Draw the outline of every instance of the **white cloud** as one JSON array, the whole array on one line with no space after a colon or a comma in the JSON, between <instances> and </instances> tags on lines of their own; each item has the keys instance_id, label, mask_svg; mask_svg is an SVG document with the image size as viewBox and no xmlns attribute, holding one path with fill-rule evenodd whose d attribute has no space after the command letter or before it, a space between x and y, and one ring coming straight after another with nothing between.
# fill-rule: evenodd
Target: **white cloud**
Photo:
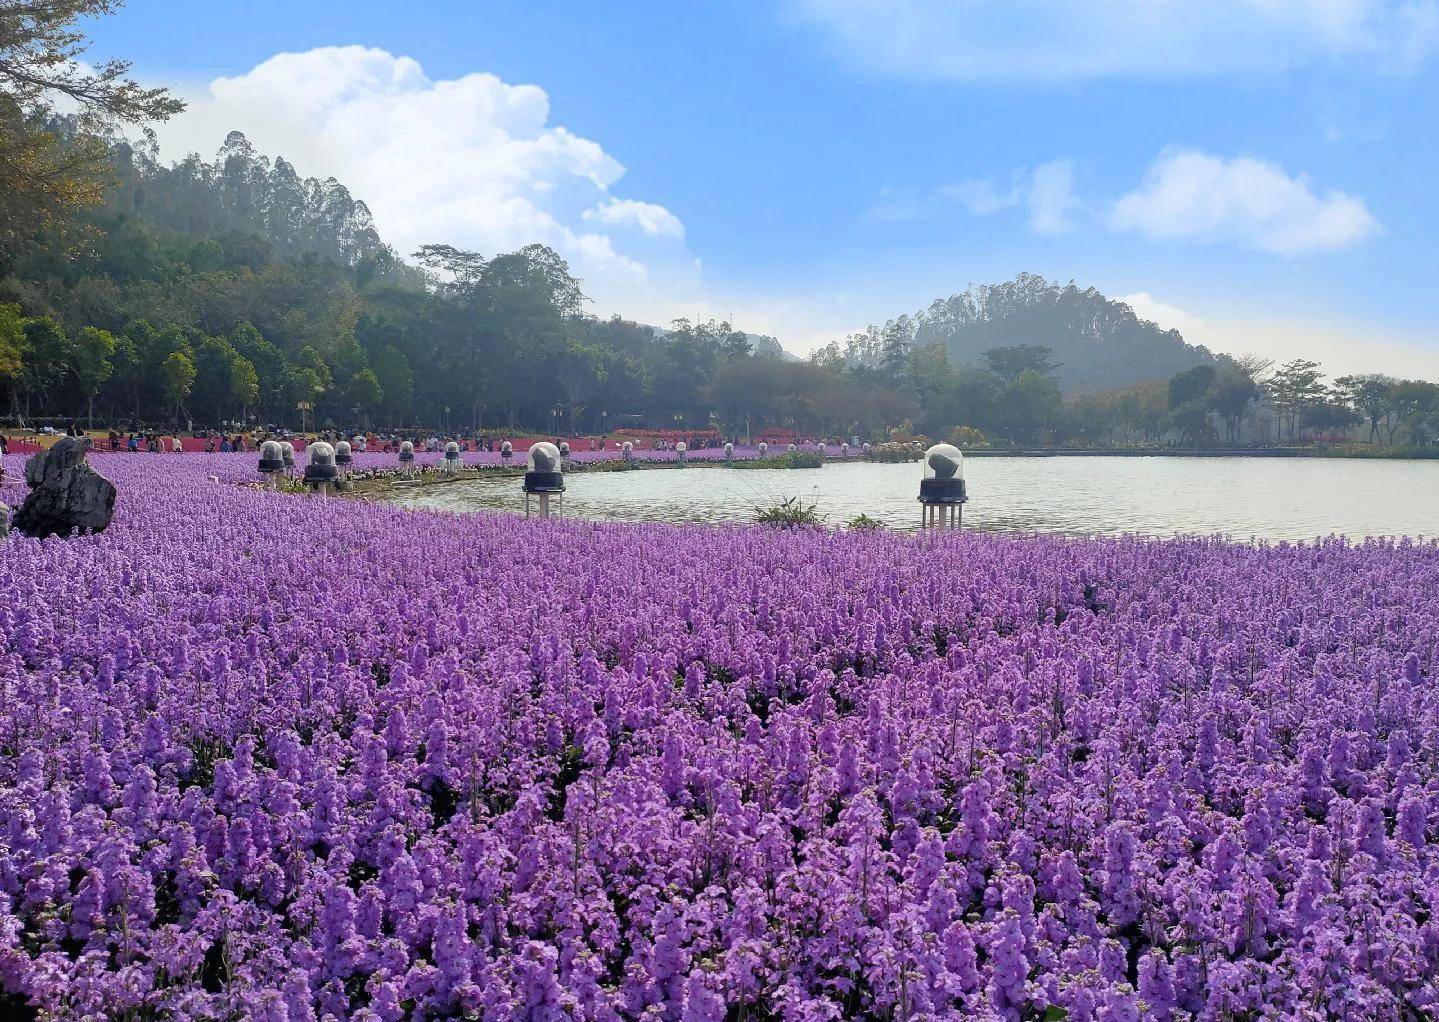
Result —
<instances>
[{"instance_id":1,"label":"white cloud","mask_svg":"<svg viewBox=\"0 0 1439 1022\"><path fill-rule=\"evenodd\" d=\"M961 205L974 215L987 216L1017 205L1020 200L1018 182L1001 192L992 181L985 179L974 179L940 186L935 189L935 197L942 199L951 200Z\"/></svg>"},{"instance_id":2,"label":"white cloud","mask_svg":"<svg viewBox=\"0 0 1439 1022\"><path fill-rule=\"evenodd\" d=\"M988 216L1018 205L1021 201L1020 180L1024 172L1019 172L1010 188L1002 190L990 179L970 179L942 184L926 190L921 189L885 187L881 192L879 200L870 210L870 218L890 222L916 221L942 216L956 209L962 209L976 216Z\"/></svg>"},{"instance_id":3,"label":"white cloud","mask_svg":"<svg viewBox=\"0 0 1439 1022\"><path fill-rule=\"evenodd\" d=\"M635 225L646 235L653 237L666 236L683 239L684 227L680 220L666 208L660 205L636 200L612 199L599 207L585 210L582 215L584 220L611 225Z\"/></svg>"},{"instance_id":4,"label":"white cloud","mask_svg":"<svg viewBox=\"0 0 1439 1022\"><path fill-rule=\"evenodd\" d=\"M239 76L216 78L185 113L158 129L162 153L173 158L192 151L211 155L230 130L242 130L262 153L287 158L302 175L337 178L370 206L382 235L404 255L425 242L446 242L492 254L536 242L550 245L570 260L591 290L642 284L650 270L635 254L621 251L604 227L637 222L645 236L683 237L681 222L661 205L613 198L608 190L624 175L624 167L595 142L549 123L549 99L539 86L510 84L489 73L475 73L449 80L431 80L415 60L374 48L347 46L278 54Z\"/></svg>"},{"instance_id":5,"label":"white cloud","mask_svg":"<svg viewBox=\"0 0 1439 1022\"><path fill-rule=\"evenodd\" d=\"M1362 200L1332 188L1317 194L1305 176L1291 176L1277 165L1251 157L1223 158L1193 151L1172 151L1162 154L1149 168L1140 187L1116 201L1108 218L1111 229L1136 232L1152 239L1235 242L1259 250L1283 254L1335 250L1353 245L1377 233L1381 228Z\"/></svg>"},{"instance_id":6,"label":"white cloud","mask_svg":"<svg viewBox=\"0 0 1439 1022\"><path fill-rule=\"evenodd\" d=\"M1058 160L1037 167L1031 179L1029 192L1030 226L1038 234L1059 234L1074 229L1069 214L1078 203L1073 190L1074 175L1072 161Z\"/></svg>"},{"instance_id":7,"label":"white cloud","mask_svg":"<svg viewBox=\"0 0 1439 1022\"><path fill-rule=\"evenodd\" d=\"M1208 334L1208 326L1202 318L1191 314L1177 307L1158 300L1146 291L1122 296L1117 299L1130 307L1140 319L1152 322L1167 330L1172 329L1178 330L1190 343L1208 343L1197 338Z\"/></svg>"},{"instance_id":8,"label":"white cloud","mask_svg":"<svg viewBox=\"0 0 1439 1022\"><path fill-rule=\"evenodd\" d=\"M968 179L939 185L926 191L886 188L870 212L872 219L884 221L912 221L936 217L958 208L976 216L989 216L1024 205L1028 206L1030 227L1040 234L1059 234L1073 229L1070 214L1079 204L1074 192L1074 169L1071 160L1055 160L1032 169L1020 168L1013 173L1007 187L986 178Z\"/></svg>"},{"instance_id":9,"label":"white cloud","mask_svg":"<svg viewBox=\"0 0 1439 1022\"><path fill-rule=\"evenodd\" d=\"M1413 68L1429 56L1439 41L1439 3L1434 0L963 0L789 0L792 19L813 27L842 58L870 72L897 76L972 81L1066 81L1113 77L1163 79L1219 74L1279 72L1293 67L1361 63L1380 70Z\"/></svg>"}]
</instances>

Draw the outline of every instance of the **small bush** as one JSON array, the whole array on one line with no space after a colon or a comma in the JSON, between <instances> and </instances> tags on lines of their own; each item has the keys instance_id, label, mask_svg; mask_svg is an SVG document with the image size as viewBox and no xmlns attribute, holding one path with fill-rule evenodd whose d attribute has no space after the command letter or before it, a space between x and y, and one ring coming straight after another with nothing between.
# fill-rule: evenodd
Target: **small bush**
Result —
<instances>
[{"instance_id":1,"label":"small bush","mask_svg":"<svg viewBox=\"0 0 1439 1022\"><path fill-rule=\"evenodd\" d=\"M822 519L817 510L817 504L813 502L806 504L798 497L789 497L774 505L755 507L755 519L757 523L785 528L822 525Z\"/></svg>"},{"instance_id":2,"label":"small bush","mask_svg":"<svg viewBox=\"0 0 1439 1022\"><path fill-rule=\"evenodd\" d=\"M805 469L822 468L825 460L815 452L798 451L791 453L786 453L778 456L731 462L730 467L738 469Z\"/></svg>"},{"instance_id":3,"label":"small bush","mask_svg":"<svg viewBox=\"0 0 1439 1022\"><path fill-rule=\"evenodd\" d=\"M992 449L993 445L988 437L979 429L969 426L960 426L952 430L949 435L949 441L963 451Z\"/></svg>"},{"instance_id":4,"label":"small bush","mask_svg":"<svg viewBox=\"0 0 1439 1022\"><path fill-rule=\"evenodd\" d=\"M850 530L861 531L877 531L885 529L884 523L865 514L861 514L847 522L847 526Z\"/></svg>"},{"instance_id":5,"label":"small bush","mask_svg":"<svg viewBox=\"0 0 1439 1022\"><path fill-rule=\"evenodd\" d=\"M867 454L867 459L873 462L888 463L918 462L922 457L922 449L916 448L910 443L902 443L892 442L873 446Z\"/></svg>"}]
</instances>

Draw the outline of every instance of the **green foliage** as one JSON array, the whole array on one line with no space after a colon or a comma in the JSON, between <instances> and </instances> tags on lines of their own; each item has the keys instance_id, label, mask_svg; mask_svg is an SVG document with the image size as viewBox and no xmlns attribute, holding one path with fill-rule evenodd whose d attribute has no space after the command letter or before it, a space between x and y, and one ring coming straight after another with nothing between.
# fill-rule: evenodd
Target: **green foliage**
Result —
<instances>
[{"instance_id":1,"label":"green foliage","mask_svg":"<svg viewBox=\"0 0 1439 1022\"><path fill-rule=\"evenodd\" d=\"M93 402L96 395L112 374L114 366L113 361L116 348L115 338L108 331L86 326L76 338L71 355L72 369L77 385L86 398L88 417L93 421Z\"/></svg>"},{"instance_id":2,"label":"green foliage","mask_svg":"<svg viewBox=\"0 0 1439 1022\"><path fill-rule=\"evenodd\" d=\"M760 524L786 528L804 527L821 525L823 520L817 511L817 504L813 502L806 504L797 496L783 499L777 503L755 508L755 521Z\"/></svg>"},{"instance_id":3,"label":"green foliage","mask_svg":"<svg viewBox=\"0 0 1439 1022\"><path fill-rule=\"evenodd\" d=\"M847 528L853 531L873 532L886 529L884 523L865 514L861 514L848 521Z\"/></svg>"},{"instance_id":4,"label":"green foliage","mask_svg":"<svg viewBox=\"0 0 1439 1022\"><path fill-rule=\"evenodd\" d=\"M822 468L825 463L823 458L815 452L798 450L771 457L740 460L729 463L730 468L743 470L760 469L809 469Z\"/></svg>"},{"instance_id":5,"label":"green foliage","mask_svg":"<svg viewBox=\"0 0 1439 1022\"><path fill-rule=\"evenodd\" d=\"M165 396L168 402L177 407L183 404L189 397L197 375L194 363L185 352L176 351L167 356L162 366Z\"/></svg>"},{"instance_id":6,"label":"green foliage","mask_svg":"<svg viewBox=\"0 0 1439 1022\"><path fill-rule=\"evenodd\" d=\"M971 426L958 426L949 433L949 442L962 450L989 450L994 446L981 430Z\"/></svg>"},{"instance_id":7,"label":"green foliage","mask_svg":"<svg viewBox=\"0 0 1439 1022\"><path fill-rule=\"evenodd\" d=\"M382 402L383 392L376 374L370 369L366 368L355 373L350 379L346 387L347 400L357 409L366 414Z\"/></svg>"},{"instance_id":8,"label":"green foliage","mask_svg":"<svg viewBox=\"0 0 1439 1022\"><path fill-rule=\"evenodd\" d=\"M381 240L363 203L334 181L302 180L287 161L260 154L236 131L211 161L197 156L163 167L146 148L119 142L103 147L104 175L115 184L65 218L9 251L0 242L0 393L12 415L72 416L85 409L136 423L191 412L200 426L249 415L284 425L314 423L440 426L450 433L497 427L583 435L631 425L747 433L777 424L811 436L950 436L967 449L1043 446L1087 448L1330 439L1366 422L1369 442L1418 449L1439 440L1439 388L1370 373L1325 384L1318 365L1298 359L1273 372L1263 359L1215 356L1095 292L1030 276L965 292L829 345L805 361L786 360L773 338L754 338L726 322L677 320L664 330L619 318L587 316L580 284L558 253L538 244L490 257L444 245L424 245L409 266ZM79 123L52 117L47 130L78 153L93 142ZM823 464L809 451L734 466L797 469ZM915 461L915 451L881 444L868 455L875 461Z\"/></svg>"},{"instance_id":9,"label":"green foliage","mask_svg":"<svg viewBox=\"0 0 1439 1022\"><path fill-rule=\"evenodd\" d=\"M19 384L23 367L23 353L25 341L24 318L18 305L0 303L0 389L11 391Z\"/></svg>"},{"instance_id":10,"label":"green foliage","mask_svg":"<svg viewBox=\"0 0 1439 1022\"><path fill-rule=\"evenodd\" d=\"M240 406L242 418L246 410L258 400L260 392L260 383L258 374L253 363L242 355L236 354L232 363L230 399Z\"/></svg>"},{"instance_id":11,"label":"green foliage","mask_svg":"<svg viewBox=\"0 0 1439 1022\"><path fill-rule=\"evenodd\" d=\"M882 444L873 445L866 456L868 461L883 463L907 463L919 461L923 454L910 442L890 442Z\"/></svg>"}]
</instances>

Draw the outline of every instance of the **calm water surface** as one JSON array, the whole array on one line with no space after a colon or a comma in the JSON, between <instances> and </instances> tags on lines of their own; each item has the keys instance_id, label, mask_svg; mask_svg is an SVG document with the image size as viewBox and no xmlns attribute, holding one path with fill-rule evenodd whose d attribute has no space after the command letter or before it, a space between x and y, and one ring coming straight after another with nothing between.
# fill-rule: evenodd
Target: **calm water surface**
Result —
<instances>
[{"instance_id":1,"label":"calm water surface","mask_svg":"<svg viewBox=\"0 0 1439 1022\"><path fill-rule=\"evenodd\" d=\"M1209 458L994 457L968 459L965 466L970 498L964 513L964 528L992 531L1173 535L1222 533L1236 540L1311 539L1323 535L1432 537L1439 534L1439 461L1372 461L1329 459ZM828 524L842 524L862 512L896 529L917 529L919 466L831 462L819 470L733 470L715 468L574 474L566 478L565 515L573 517L681 522L744 522L752 519L755 508L793 495L815 503ZM518 478L457 483L401 493L393 503L461 511L483 509L521 511L523 506Z\"/></svg>"}]
</instances>

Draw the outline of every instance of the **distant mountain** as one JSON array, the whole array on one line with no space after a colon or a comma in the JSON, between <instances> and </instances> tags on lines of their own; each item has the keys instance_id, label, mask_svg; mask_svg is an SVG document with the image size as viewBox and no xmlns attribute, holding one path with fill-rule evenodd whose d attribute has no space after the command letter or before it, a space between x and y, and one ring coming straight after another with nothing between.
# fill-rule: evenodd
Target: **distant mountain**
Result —
<instances>
[{"instance_id":1,"label":"distant mountain","mask_svg":"<svg viewBox=\"0 0 1439 1022\"><path fill-rule=\"evenodd\" d=\"M1218 359L1207 348L1188 344L1177 330L1166 330L1137 316L1127 304L1106 297L1094 288L1080 289L1074 282L1062 285L1032 274L1021 274L1012 281L990 286L971 286L968 290L934 302L928 308L851 337L845 345L851 359L861 350L877 361L904 347L945 345L953 365L981 364L986 349L1020 345L1041 345L1052 349L1061 388L1067 392L1104 389L1171 377L1182 370Z\"/></svg>"}]
</instances>

